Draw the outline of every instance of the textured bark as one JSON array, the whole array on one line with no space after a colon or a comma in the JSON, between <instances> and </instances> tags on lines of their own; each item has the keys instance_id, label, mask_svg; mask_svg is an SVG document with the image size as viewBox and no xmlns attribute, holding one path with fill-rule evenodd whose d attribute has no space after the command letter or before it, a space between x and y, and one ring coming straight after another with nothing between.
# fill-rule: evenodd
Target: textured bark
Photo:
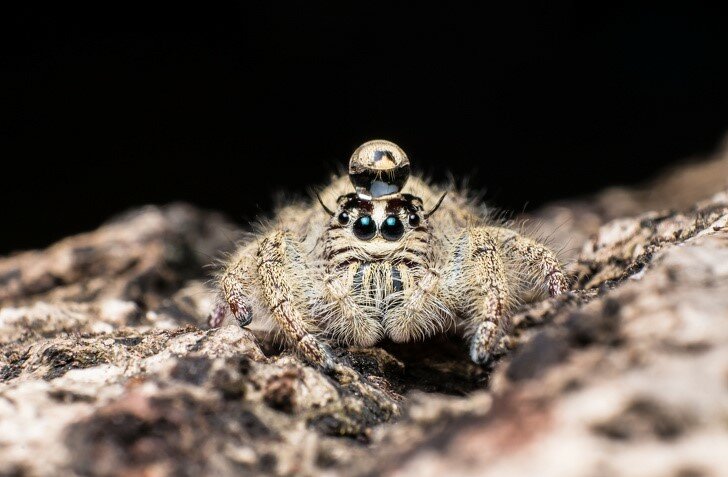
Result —
<instances>
[{"instance_id":1,"label":"textured bark","mask_svg":"<svg viewBox=\"0 0 728 477\"><path fill-rule=\"evenodd\" d=\"M504 342L507 351L491 370L470 364L464 342L446 337L416 344L333 350L346 366L327 376L308 366L262 334L230 325L209 331L204 323L214 303L205 282L209 258L230 250L238 230L219 215L183 205L143 208L115 219L93 232L71 237L43 250L0 258L0 475L424 475L693 476L728 474L728 160L721 155L710 161L687 166L664 175L641 190L611 189L592 198L550 205L529 216L572 263L573 289L565 295L524 306L516 313L513 334Z\"/></svg>"}]
</instances>

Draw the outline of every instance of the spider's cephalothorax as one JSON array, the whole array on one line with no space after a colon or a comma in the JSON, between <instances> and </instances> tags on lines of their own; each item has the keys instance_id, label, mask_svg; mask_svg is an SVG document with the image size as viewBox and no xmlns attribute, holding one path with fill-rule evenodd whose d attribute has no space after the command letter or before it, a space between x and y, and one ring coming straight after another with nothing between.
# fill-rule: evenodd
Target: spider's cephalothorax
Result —
<instances>
[{"instance_id":1,"label":"spider's cephalothorax","mask_svg":"<svg viewBox=\"0 0 728 477\"><path fill-rule=\"evenodd\" d=\"M219 324L228 308L243 327L256 317L270 317L286 338L311 362L328 367L334 363L324 343L328 340L368 347L385 337L398 341L422 339L453 326L470 338L470 356L476 363L488 362L508 323L509 312L528 286L539 286L554 296L567 288L567 281L552 250L507 228L489 225L487 217L461 194L451 193L446 199L444 191L416 177L409 179L410 163L403 151L391 142L379 140L362 144L351 157L348 177L336 178L318 197L321 207L312 204L292 205L280 210L271 229L243 245L226 266L220 278L223 300L211 323Z\"/></svg>"}]
</instances>

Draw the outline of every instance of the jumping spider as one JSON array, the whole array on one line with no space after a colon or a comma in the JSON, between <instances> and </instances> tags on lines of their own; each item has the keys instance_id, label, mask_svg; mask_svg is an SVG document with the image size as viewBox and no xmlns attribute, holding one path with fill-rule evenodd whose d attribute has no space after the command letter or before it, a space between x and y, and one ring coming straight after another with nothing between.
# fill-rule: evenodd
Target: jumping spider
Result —
<instances>
[{"instance_id":1,"label":"jumping spider","mask_svg":"<svg viewBox=\"0 0 728 477\"><path fill-rule=\"evenodd\" d=\"M219 277L221 303L209 320L212 326L219 326L229 309L242 327L248 325L253 318L271 318L275 329L310 362L328 369L335 363L324 339L355 346L372 346L385 337L397 342L423 339L453 326L470 340L470 358L479 365L489 362L508 324L510 311L528 289L539 288L554 296L567 289L567 280L558 259L549 248L508 228L490 224L487 215L460 193L447 193L417 177L409 178L410 166L407 156L396 144L377 139L363 144L352 154L348 176L337 177L318 196L320 207L313 203L283 207L269 228L242 244L226 264Z\"/></svg>"}]
</instances>

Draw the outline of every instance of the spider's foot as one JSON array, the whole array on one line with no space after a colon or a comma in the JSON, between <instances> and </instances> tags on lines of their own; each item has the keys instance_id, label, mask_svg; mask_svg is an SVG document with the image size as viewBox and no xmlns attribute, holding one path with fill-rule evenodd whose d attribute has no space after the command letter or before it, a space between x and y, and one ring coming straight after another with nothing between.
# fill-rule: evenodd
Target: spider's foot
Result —
<instances>
[{"instance_id":1,"label":"spider's foot","mask_svg":"<svg viewBox=\"0 0 728 477\"><path fill-rule=\"evenodd\" d=\"M494 358L494 352L499 340L499 331L497 326L491 322L484 322L479 325L471 339L470 348L470 356L472 361L480 365L486 365L492 362Z\"/></svg>"},{"instance_id":2,"label":"spider's foot","mask_svg":"<svg viewBox=\"0 0 728 477\"><path fill-rule=\"evenodd\" d=\"M297 346L304 358L312 364L321 367L323 370L328 371L333 370L336 366L336 362L331 352L327 346L312 335L307 335L298 342Z\"/></svg>"},{"instance_id":3,"label":"spider's foot","mask_svg":"<svg viewBox=\"0 0 728 477\"><path fill-rule=\"evenodd\" d=\"M564 274L558 269L553 269L548 275L546 280L548 289L549 295L553 297L558 295L568 290L569 286L568 280Z\"/></svg>"},{"instance_id":4,"label":"spider's foot","mask_svg":"<svg viewBox=\"0 0 728 477\"><path fill-rule=\"evenodd\" d=\"M239 310L238 313L234 313L233 315L235 318L238 325L243 328L249 325L252 321L252 311L248 309L243 310Z\"/></svg>"},{"instance_id":5,"label":"spider's foot","mask_svg":"<svg viewBox=\"0 0 728 477\"><path fill-rule=\"evenodd\" d=\"M252 322L252 308L245 303L238 301L240 302L230 303L230 309L238 325L242 328L246 327L248 325Z\"/></svg>"},{"instance_id":6,"label":"spider's foot","mask_svg":"<svg viewBox=\"0 0 728 477\"><path fill-rule=\"evenodd\" d=\"M226 316L228 308L230 309L237 323L241 328L249 325L252 321L252 311L250 307L243 303L239 303L232 302L228 304L227 302L220 300L215 306L212 313L208 317L207 321L210 328L215 328L220 327Z\"/></svg>"}]
</instances>

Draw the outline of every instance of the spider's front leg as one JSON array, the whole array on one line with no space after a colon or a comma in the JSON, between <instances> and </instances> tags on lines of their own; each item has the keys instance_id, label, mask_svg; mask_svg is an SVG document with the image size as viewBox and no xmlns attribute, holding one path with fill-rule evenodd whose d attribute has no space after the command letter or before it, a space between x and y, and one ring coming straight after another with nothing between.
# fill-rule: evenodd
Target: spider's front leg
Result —
<instances>
[{"instance_id":1,"label":"spider's front leg","mask_svg":"<svg viewBox=\"0 0 728 477\"><path fill-rule=\"evenodd\" d=\"M270 234L261 241L257 254L257 270L264 298L270 311L280 326L285 335L308 361L327 369L332 369L335 363L329 351L314 335L315 327L306 306L305 288L313 279L305 262L297 241L287 232L277 231Z\"/></svg>"},{"instance_id":2,"label":"spider's front leg","mask_svg":"<svg viewBox=\"0 0 728 477\"><path fill-rule=\"evenodd\" d=\"M239 251L231 260L219 279L222 296L208 319L209 326L214 328L220 326L225 318L227 309L231 311L239 326L246 327L252 320L252 305L250 301L250 293L254 285L255 243L250 243Z\"/></svg>"},{"instance_id":3,"label":"spider's front leg","mask_svg":"<svg viewBox=\"0 0 728 477\"><path fill-rule=\"evenodd\" d=\"M467 230L458 238L451 249L450 260L445 272L444 290L446 290L454 307L466 322L465 335L470 338L470 355L472 360L479 364L486 364L490 360L507 324L511 293L497 237L484 227L476 227Z\"/></svg>"}]
</instances>

